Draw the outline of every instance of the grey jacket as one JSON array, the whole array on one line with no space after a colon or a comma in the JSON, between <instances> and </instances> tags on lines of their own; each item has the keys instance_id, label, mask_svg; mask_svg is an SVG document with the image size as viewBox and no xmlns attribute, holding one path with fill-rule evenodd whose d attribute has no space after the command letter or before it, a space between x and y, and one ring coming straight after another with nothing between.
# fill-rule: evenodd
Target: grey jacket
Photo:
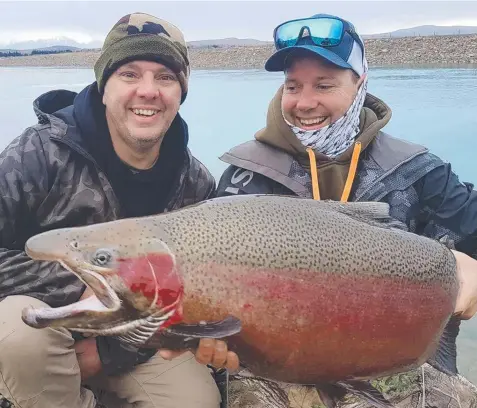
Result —
<instances>
[{"instance_id":1,"label":"grey jacket","mask_svg":"<svg viewBox=\"0 0 477 408\"><path fill-rule=\"evenodd\" d=\"M407 225L409 231L437 239L452 241L456 248L477 259L477 192L471 183L462 183L452 171L451 166L429 152L425 147L395 138L379 130L376 137L362 154L350 197L350 201L383 201L389 203L392 216ZM240 194L286 194L312 198L312 188L310 175L292 155L273 146L254 140L237 146L222 155L220 159L230 165L223 174L217 187L217 196Z\"/></svg>"}]
</instances>

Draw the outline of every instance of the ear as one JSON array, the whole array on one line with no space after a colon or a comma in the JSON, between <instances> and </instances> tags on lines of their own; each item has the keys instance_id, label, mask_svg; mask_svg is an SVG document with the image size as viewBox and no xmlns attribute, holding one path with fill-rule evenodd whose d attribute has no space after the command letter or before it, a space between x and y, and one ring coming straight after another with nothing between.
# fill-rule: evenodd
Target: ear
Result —
<instances>
[{"instance_id":1,"label":"ear","mask_svg":"<svg viewBox=\"0 0 477 408\"><path fill-rule=\"evenodd\" d=\"M357 83L357 88L359 89L362 84L367 77L367 73L366 72L362 74Z\"/></svg>"}]
</instances>

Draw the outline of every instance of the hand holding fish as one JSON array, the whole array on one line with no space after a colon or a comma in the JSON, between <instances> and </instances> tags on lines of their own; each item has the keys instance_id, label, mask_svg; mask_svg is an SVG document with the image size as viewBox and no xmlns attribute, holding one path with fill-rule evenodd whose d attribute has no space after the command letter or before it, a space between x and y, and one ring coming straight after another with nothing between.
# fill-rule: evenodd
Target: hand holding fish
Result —
<instances>
[{"instance_id":1,"label":"hand holding fish","mask_svg":"<svg viewBox=\"0 0 477 408\"><path fill-rule=\"evenodd\" d=\"M77 341L74 346L80 370L82 380L85 380L97 374L101 371L102 366L97 347L95 338L89 338L83 340Z\"/></svg>"},{"instance_id":2,"label":"hand holding fish","mask_svg":"<svg viewBox=\"0 0 477 408\"><path fill-rule=\"evenodd\" d=\"M195 357L198 362L205 365L211 365L218 369L224 368L231 372L236 371L239 367L239 359L236 353L228 351L227 345L224 341L208 338L204 338L200 340L199 345L195 353ZM184 353L186 351L175 351L162 349L159 353L164 359L169 360L174 358Z\"/></svg>"},{"instance_id":3,"label":"hand holding fish","mask_svg":"<svg viewBox=\"0 0 477 408\"><path fill-rule=\"evenodd\" d=\"M460 288L456 303L454 315L463 320L467 320L473 317L477 311L477 261L464 253L456 251L452 251L456 257L457 263L457 272Z\"/></svg>"}]
</instances>

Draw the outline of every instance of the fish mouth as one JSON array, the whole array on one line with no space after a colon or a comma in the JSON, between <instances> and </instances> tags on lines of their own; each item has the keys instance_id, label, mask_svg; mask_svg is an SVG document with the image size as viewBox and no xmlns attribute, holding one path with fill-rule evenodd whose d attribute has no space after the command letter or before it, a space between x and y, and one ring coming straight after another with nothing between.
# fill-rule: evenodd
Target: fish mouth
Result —
<instances>
[{"instance_id":1,"label":"fish mouth","mask_svg":"<svg viewBox=\"0 0 477 408\"><path fill-rule=\"evenodd\" d=\"M121 300L106 278L114 273L111 269L90 264L83 259L80 252L75 253L75 241L63 233L55 231L48 231L29 238L25 244L25 252L31 259L36 261L57 263L80 279L92 291L94 295L62 307L43 307L39 308L27 307L22 312L22 318L25 323L34 328L52 327L81 328L100 316L104 318L118 311L121 307Z\"/></svg>"},{"instance_id":2,"label":"fish mouth","mask_svg":"<svg viewBox=\"0 0 477 408\"><path fill-rule=\"evenodd\" d=\"M91 240L85 250L74 235L60 231L49 231L32 237L26 242L25 251L30 258L37 261L57 263L76 276L94 293L89 297L61 307L28 307L22 310L22 322L34 328L62 328L82 333L89 333L93 335L113 335L123 337L128 336L129 340L141 345L157 331L182 319L182 287L170 287L177 290L177 296L172 298L166 287L163 291L170 302L162 303L162 293L157 283L155 267L169 269L174 267L170 251L166 248L156 248L156 241L151 244L154 250L166 257L166 263L160 256L156 263L147 258L148 253L145 249L139 256L124 259L120 257L114 248L104 247L106 253L114 254L102 267L89 261L98 259L90 256L90 251L103 249L104 239L99 238L96 246ZM144 294L143 289L131 291L130 283L120 272L121 268L133 271L136 266L133 261L144 259L147 267L144 279L153 283L148 289L154 294L154 298ZM135 280L132 276L128 275L130 280ZM139 269L143 265L139 262Z\"/></svg>"},{"instance_id":3,"label":"fish mouth","mask_svg":"<svg viewBox=\"0 0 477 408\"><path fill-rule=\"evenodd\" d=\"M54 308L50 307L38 308L30 306L22 310L22 319L25 323L34 328L55 327L62 327L81 332L89 333L94 333L97 329L99 322L103 328L120 324L122 320L119 312L122 308L122 302L114 290L103 276L106 273L111 272L106 268L99 268L92 265L80 264L73 266L62 260L57 260L63 267L74 274L89 288L94 292L91 296L68 305Z\"/></svg>"},{"instance_id":4,"label":"fish mouth","mask_svg":"<svg viewBox=\"0 0 477 408\"><path fill-rule=\"evenodd\" d=\"M159 309L149 308L140 312L134 305L134 299L120 298L104 276L114 276L114 272L108 268L97 267L86 263L78 263L73 266L74 261L70 263L61 260L57 260L63 267L73 273L93 291L92 295L86 298L65 306L53 308L49 307L38 308L30 306L22 309L22 319L24 323L34 328L63 328L73 331L96 336L119 336L122 341L137 347L145 344L158 330L167 325L170 320L181 313L181 304L182 296L178 297L174 303Z\"/></svg>"}]
</instances>

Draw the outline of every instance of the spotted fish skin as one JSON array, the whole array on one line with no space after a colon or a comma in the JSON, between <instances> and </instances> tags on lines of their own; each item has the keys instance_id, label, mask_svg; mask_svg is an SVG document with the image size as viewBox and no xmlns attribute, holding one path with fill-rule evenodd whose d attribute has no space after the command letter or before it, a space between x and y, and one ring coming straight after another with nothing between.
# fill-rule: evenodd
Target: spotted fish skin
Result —
<instances>
[{"instance_id":1,"label":"spotted fish skin","mask_svg":"<svg viewBox=\"0 0 477 408\"><path fill-rule=\"evenodd\" d=\"M403 370L421 364L428 358L454 309L457 288L455 256L438 242L386 226L391 220L383 215L383 206L370 204L344 204L303 201L302 199L260 196L251 198L212 200L152 221L151 228L157 231L175 256L178 268L185 281L184 316L187 321L218 320L229 314L239 317L243 326L241 335L229 340L230 347L238 352L243 362L256 374L286 382L313 383L322 380L350 378L368 378Z\"/></svg>"},{"instance_id":2,"label":"spotted fish skin","mask_svg":"<svg viewBox=\"0 0 477 408\"><path fill-rule=\"evenodd\" d=\"M221 320L230 315L240 318L242 331L228 339L229 348L237 352L241 360L255 375L289 383L312 384L345 380L373 378L407 370L424 363L434 351L446 324L453 313L458 289L455 259L451 251L441 243L394 228L385 203L338 203L277 196L243 196L218 198L173 212L150 217L122 220L50 233L29 244L31 251L42 245L42 252L56 248L57 257L73 257L69 244L73 240L89 243L95 247L112 247L124 256L133 257L145 248L153 249L156 242L160 242L162 254L173 260L173 267L156 275L161 287L161 277L177 274L183 283L182 316L185 323ZM148 344L154 346L154 336Z\"/></svg>"}]
</instances>

